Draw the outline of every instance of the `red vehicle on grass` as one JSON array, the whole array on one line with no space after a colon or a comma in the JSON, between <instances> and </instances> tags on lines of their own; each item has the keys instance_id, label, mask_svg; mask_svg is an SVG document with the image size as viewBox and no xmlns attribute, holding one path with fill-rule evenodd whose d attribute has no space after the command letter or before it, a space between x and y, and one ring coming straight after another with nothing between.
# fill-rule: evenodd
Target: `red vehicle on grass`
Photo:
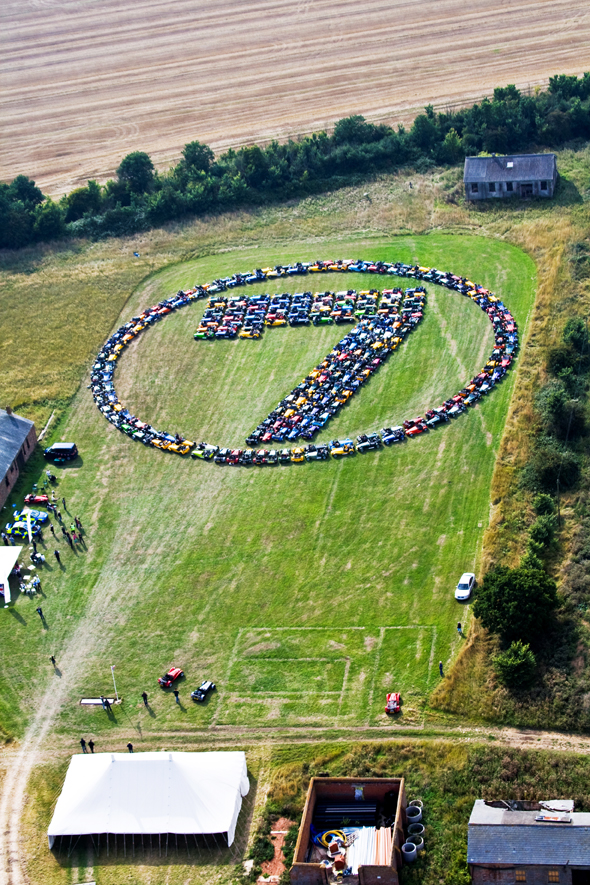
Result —
<instances>
[{"instance_id":1,"label":"red vehicle on grass","mask_svg":"<svg viewBox=\"0 0 590 885\"><path fill-rule=\"evenodd\" d=\"M428 424L422 422L422 423L415 424L405 430L406 437L410 437L418 435L425 432L429 430Z\"/></svg>"},{"instance_id":2,"label":"red vehicle on grass","mask_svg":"<svg viewBox=\"0 0 590 885\"><path fill-rule=\"evenodd\" d=\"M158 680L159 685L163 688L168 688L181 677L185 674L183 672L180 668L172 666L162 677L161 676Z\"/></svg>"},{"instance_id":3,"label":"red vehicle on grass","mask_svg":"<svg viewBox=\"0 0 590 885\"><path fill-rule=\"evenodd\" d=\"M43 494L27 494L24 499L24 503L28 505L33 504L37 504L46 505L49 501L48 496Z\"/></svg>"},{"instance_id":4,"label":"red vehicle on grass","mask_svg":"<svg viewBox=\"0 0 590 885\"><path fill-rule=\"evenodd\" d=\"M401 708L401 700L400 693L397 692L387 693L386 700L385 712L388 714L398 713Z\"/></svg>"}]
</instances>

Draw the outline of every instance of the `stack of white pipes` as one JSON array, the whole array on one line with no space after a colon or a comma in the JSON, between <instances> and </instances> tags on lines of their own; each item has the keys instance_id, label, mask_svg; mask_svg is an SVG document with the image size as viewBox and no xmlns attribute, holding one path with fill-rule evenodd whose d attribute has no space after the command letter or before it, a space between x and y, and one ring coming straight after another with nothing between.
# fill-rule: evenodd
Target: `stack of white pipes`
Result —
<instances>
[{"instance_id":1,"label":"stack of white pipes","mask_svg":"<svg viewBox=\"0 0 590 885\"><path fill-rule=\"evenodd\" d=\"M392 846L393 842L391 828L385 827L378 829L371 827L362 827L357 830L357 839L346 849L347 863L352 869L352 875L358 875L358 868L363 865L389 865L391 861Z\"/></svg>"}]
</instances>

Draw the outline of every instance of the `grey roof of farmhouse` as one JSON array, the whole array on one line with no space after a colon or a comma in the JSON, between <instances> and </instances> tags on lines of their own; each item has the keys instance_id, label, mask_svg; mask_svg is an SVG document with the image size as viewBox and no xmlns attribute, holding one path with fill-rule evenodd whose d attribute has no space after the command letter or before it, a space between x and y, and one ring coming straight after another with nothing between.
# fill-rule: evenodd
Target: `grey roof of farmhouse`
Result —
<instances>
[{"instance_id":1,"label":"grey roof of farmhouse","mask_svg":"<svg viewBox=\"0 0 590 885\"><path fill-rule=\"evenodd\" d=\"M9 414L0 408L0 479L5 476L31 429L33 422L29 420L14 414Z\"/></svg>"},{"instance_id":2,"label":"grey roof of farmhouse","mask_svg":"<svg viewBox=\"0 0 590 885\"><path fill-rule=\"evenodd\" d=\"M553 178L556 165L556 155L552 153L482 157L465 157L464 182L498 182L507 181L522 182L538 180L549 180Z\"/></svg>"},{"instance_id":3,"label":"grey roof of farmhouse","mask_svg":"<svg viewBox=\"0 0 590 885\"><path fill-rule=\"evenodd\" d=\"M590 813L556 814L565 822L536 821L540 811L514 811L486 806L482 800L476 800L468 827L468 845L467 860L469 864L550 865L590 866Z\"/></svg>"}]
</instances>

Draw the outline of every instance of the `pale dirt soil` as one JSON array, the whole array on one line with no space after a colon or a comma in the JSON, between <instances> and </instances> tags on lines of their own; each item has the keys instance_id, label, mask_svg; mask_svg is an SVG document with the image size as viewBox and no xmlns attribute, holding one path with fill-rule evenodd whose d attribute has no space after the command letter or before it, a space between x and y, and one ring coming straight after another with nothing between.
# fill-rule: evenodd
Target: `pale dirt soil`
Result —
<instances>
[{"instance_id":1,"label":"pale dirt soil","mask_svg":"<svg viewBox=\"0 0 590 885\"><path fill-rule=\"evenodd\" d=\"M0 114L3 130L0 145L0 179L9 180L20 172L30 175L51 195L61 194L95 176L100 182L111 176L123 156L133 150L146 150L161 169L178 159L184 143L198 138L216 150L330 128L337 119L359 112L372 121L408 123L429 102L439 109L466 104L492 93L494 86L514 83L522 89L545 83L556 73L580 73L590 68L590 10L584 0L483 0L468 5L464 0L420 0L414 2L367 0L205 0L81 0L6 0L0 10Z\"/></svg>"}]
</instances>

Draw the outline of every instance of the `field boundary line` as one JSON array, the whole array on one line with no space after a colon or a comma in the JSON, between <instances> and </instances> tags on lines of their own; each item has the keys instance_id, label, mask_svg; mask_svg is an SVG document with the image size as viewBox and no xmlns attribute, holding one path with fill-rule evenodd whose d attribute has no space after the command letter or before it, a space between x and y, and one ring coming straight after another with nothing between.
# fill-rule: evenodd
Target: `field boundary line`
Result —
<instances>
[{"instance_id":1,"label":"field boundary line","mask_svg":"<svg viewBox=\"0 0 590 885\"><path fill-rule=\"evenodd\" d=\"M241 634L245 628L238 628L235 641L228 662L226 673L225 685L229 685L231 670L237 658L237 649ZM226 692L222 691L219 696L219 703L217 704L217 708L211 722L211 726L216 726L222 709Z\"/></svg>"},{"instance_id":2,"label":"field boundary line","mask_svg":"<svg viewBox=\"0 0 590 885\"><path fill-rule=\"evenodd\" d=\"M338 706L337 717L341 716L341 709L345 694L351 663L350 657L345 658L345 668Z\"/></svg>"}]
</instances>

